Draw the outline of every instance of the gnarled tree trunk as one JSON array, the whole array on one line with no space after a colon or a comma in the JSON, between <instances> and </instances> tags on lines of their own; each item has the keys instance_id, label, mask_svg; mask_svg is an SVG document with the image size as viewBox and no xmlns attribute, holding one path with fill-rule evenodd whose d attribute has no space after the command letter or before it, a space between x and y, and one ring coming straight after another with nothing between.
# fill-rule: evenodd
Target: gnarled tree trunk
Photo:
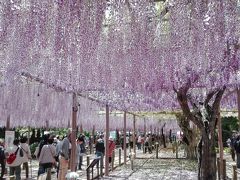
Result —
<instances>
[{"instance_id":1,"label":"gnarled tree trunk","mask_svg":"<svg viewBox=\"0 0 240 180\"><path fill-rule=\"evenodd\" d=\"M180 113L177 113L176 116L178 123L178 124L182 131L184 136L183 143L185 143L186 147L187 159L196 159L197 157L196 148L197 146L198 136L194 129L190 128L190 120L186 118L187 117Z\"/></svg>"},{"instance_id":2,"label":"gnarled tree trunk","mask_svg":"<svg viewBox=\"0 0 240 180\"><path fill-rule=\"evenodd\" d=\"M215 130L217 122L217 116L219 112L220 102L222 98L223 94L225 90L225 85L223 88L210 92L207 96L204 102L198 104L194 103L190 96L187 93L190 87L190 82L178 90L174 89L177 94L177 98L183 112L184 116L189 119L200 129L201 137L200 144L199 142L198 148L199 158L198 156L199 162L199 166L198 179L203 180L216 180L216 161L215 140ZM193 111L190 110L188 102L192 104ZM211 99L213 103L209 104Z\"/></svg>"},{"instance_id":3,"label":"gnarled tree trunk","mask_svg":"<svg viewBox=\"0 0 240 180\"><path fill-rule=\"evenodd\" d=\"M198 165L200 166L199 173L199 179L204 180L216 180L216 158L215 143L214 132L206 133L205 129L202 133L202 148L200 154L201 152L201 163ZM209 137L209 136L211 136L210 140Z\"/></svg>"}]
</instances>

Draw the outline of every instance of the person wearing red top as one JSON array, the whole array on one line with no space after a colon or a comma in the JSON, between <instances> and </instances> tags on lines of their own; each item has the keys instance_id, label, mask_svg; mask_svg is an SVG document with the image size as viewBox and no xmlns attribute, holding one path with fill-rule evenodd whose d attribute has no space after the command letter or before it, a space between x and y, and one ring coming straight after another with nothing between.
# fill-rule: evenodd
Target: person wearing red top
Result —
<instances>
[{"instance_id":1,"label":"person wearing red top","mask_svg":"<svg viewBox=\"0 0 240 180\"><path fill-rule=\"evenodd\" d=\"M112 159L112 155L114 150L115 150L115 143L112 137L110 137L109 140L109 154L108 155L109 159L109 163L111 163Z\"/></svg>"}]
</instances>

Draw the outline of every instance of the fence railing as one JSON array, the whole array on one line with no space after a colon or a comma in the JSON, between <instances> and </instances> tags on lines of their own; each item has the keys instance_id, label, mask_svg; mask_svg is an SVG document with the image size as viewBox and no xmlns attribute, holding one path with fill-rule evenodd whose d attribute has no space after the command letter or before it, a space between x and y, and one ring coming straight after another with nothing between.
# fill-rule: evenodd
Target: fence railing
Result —
<instances>
[{"instance_id":1,"label":"fence railing","mask_svg":"<svg viewBox=\"0 0 240 180\"><path fill-rule=\"evenodd\" d=\"M236 165L228 165L227 167L228 169L232 169L232 177L229 177L233 180L235 180L240 179L240 170L238 170Z\"/></svg>"},{"instance_id":2,"label":"fence railing","mask_svg":"<svg viewBox=\"0 0 240 180\"><path fill-rule=\"evenodd\" d=\"M100 173L100 162L102 158L103 157L98 157L94 158L90 164L88 166L86 170L87 172L87 180L98 178L100 176L99 171ZM94 176L94 167L96 167L97 172L97 176ZM91 172L92 177L91 179L90 174Z\"/></svg>"},{"instance_id":3,"label":"fence railing","mask_svg":"<svg viewBox=\"0 0 240 180\"><path fill-rule=\"evenodd\" d=\"M220 163L219 158L217 158L217 162L218 174L218 178L219 180L226 179L227 179L227 172L228 169L228 176L231 176L229 177L228 178L231 178L232 180L236 180L240 179L240 170L238 170L236 165L228 164L226 163L226 159L223 159L223 174L221 178L220 173ZM233 173L230 174L229 171Z\"/></svg>"}]
</instances>

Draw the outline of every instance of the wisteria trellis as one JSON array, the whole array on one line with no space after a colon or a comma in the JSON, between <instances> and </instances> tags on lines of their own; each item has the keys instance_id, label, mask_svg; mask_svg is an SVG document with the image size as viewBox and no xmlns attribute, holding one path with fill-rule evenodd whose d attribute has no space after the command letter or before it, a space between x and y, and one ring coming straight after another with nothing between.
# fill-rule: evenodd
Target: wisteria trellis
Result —
<instances>
[{"instance_id":1,"label":"wisteria trellis","mask_svg":"<svg viewBox=\"0 0 240 180\"><path fill-rule=\"evenodd\" d=\"M178 108L172 88L180 86L190 79L194 88L203 92L212 88L227 85L231 88L236 88L239 83L239 36L238 27L239 7L237 0L221 1L211 0L204 4L205 1L193 0L178 0L166 2L164 6L168 8L168 17L160 19L158 5L154 0L101 0L97 1L81 0L44 0L40 1L30 0L5 0L0 3L0 61L1 111L3 115L0 123L5 124L5 116L10 113L17 125L26 125L30 123L37 126L44 126L46 119L52 120L49 126L66 126L70 115L71 98L69 94L63 93L57 93L46 87L53 84L66 90L66 92L74 91L85 94L122 110L137 111L147 111L172 110ZM43 80L45 86L20 77L24 71ZM82 115L93 122L97 122L98 118L87 109ZM232 99L224 102L236 102ZM38 96L38 90L42 92ZM44 98L38 101L39 97ZM34 124L31 119L35 119Z\"/></svg>"}]
</instances>

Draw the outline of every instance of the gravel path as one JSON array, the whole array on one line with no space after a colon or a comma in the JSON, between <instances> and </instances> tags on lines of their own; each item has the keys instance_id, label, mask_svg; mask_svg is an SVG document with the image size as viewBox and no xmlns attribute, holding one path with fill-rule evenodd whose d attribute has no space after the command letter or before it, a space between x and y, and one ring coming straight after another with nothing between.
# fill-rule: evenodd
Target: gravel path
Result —
<instances>
[{"instance_id":1,"label":"gravel path","mask_svg":"<svg viewBox=\"0 0 240 180\"><path fill-rule=\"evenodd\" d=\"M159 159L156 159L155 151L153 151L153 154L148 154L150 153L143 154L142 150L137 151L137 157L134 161L134 168L132 171L131 168L130 161L128 161L126 166L121 166L114 169L114 171L110 171L109 177L104 177L101 179L112 179L121 180L125 179L136 180L140 179L145 180L151 179L162 180L193 180L197 179L197 166L196 161L190 161L185 159L182 151L181 150L178 156L181 159L176 159L176 154L169 149L161 149L159 152ZM38 163L35 159L31 162L32 168L32 178L28 179L37 180ZM78 171L81 179L86 179L86 156L85 156L82 168L84 170ZM115 165L118 165L118 150L114 153L116 154ZM56 180L56 173L52 173L52 180ZM22 170L22 179L25 179L25 172L26 171ZM95 155L90 155L90 159L94 159ZM121 162L123 162L123 150L122 153L122 157Z\"/></svg>"}]
</instances>

